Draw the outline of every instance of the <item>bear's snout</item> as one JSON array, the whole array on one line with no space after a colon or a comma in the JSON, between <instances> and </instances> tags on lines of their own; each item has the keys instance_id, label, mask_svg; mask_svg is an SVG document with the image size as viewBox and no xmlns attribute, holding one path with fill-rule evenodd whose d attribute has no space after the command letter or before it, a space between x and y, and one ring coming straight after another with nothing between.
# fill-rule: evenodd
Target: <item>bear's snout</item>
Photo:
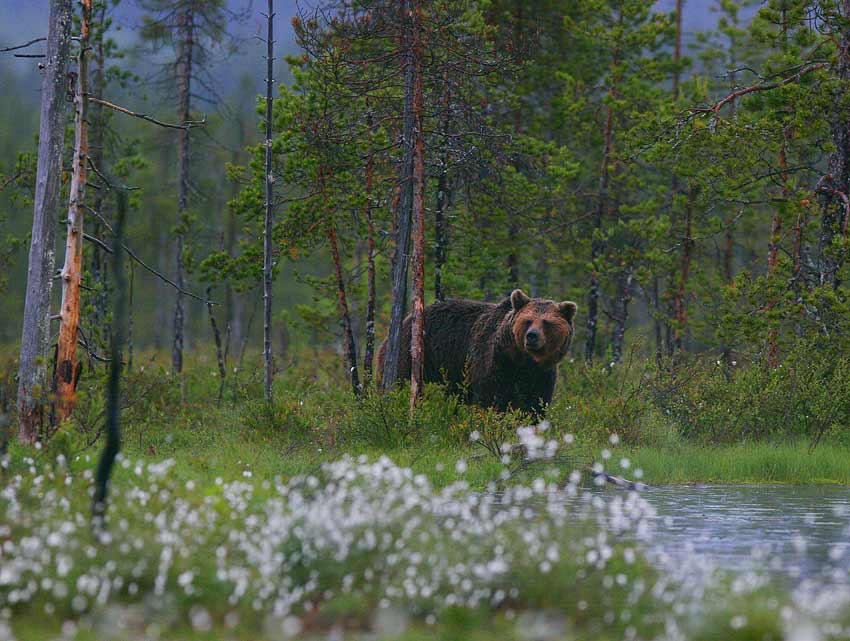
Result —
<instances>
[{"instance_id":1,"label":"bear's snout","mask_svg":"<svg viewBox=\"0 0 850 641\"><path fill-rule=\"evenodd\" d=\"M539 330L535 329L529 329L525 335L525 339L526 347L532 350L536 350L543 346L543 337Z\"/></svg>"}]
</instances>

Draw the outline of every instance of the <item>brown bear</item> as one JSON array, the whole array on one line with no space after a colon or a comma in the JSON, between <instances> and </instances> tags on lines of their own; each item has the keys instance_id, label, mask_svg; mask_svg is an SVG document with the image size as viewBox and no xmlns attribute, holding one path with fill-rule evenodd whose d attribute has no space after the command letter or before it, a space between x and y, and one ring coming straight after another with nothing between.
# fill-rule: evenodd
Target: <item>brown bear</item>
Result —
<instances>
[{"instance_id":1,"label":"brown bear","mask_svg":"<svg viewBox=\"0 0 850 641\"><path fill-rule=\"evenodd\" d=\"M557 366L566 353L572 338L577 305L571 301L556 302L549 300L529 297L517 288L508 298L497 304L465 300L451 300L434 304L425 308L424 371L425 382L445 382L451 391L463 394L466 400L483 407L493 407L503 411L510 409L522 410L542 417L545 405L551 401L556 381ZM409 379L411 371L410 349L412 317L408 315L404 321L402 333L402 350L399 366L399 379ZM385 341L378 353L378 369L382 371L386 345Z\"/></svg>"}]
</instances>

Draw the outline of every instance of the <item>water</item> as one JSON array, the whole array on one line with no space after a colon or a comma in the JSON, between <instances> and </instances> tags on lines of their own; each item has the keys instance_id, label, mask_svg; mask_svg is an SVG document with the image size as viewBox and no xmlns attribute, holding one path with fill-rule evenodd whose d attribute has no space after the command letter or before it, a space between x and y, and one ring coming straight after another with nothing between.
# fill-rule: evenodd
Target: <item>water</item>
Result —
<instances>
[{"instance_id":1,"label":"water","mask_svg":"<svg viewBox=\"0 0 850 641\"><path fill-rule=\"evenodd\" d=\"M678 486L651 488L642 492L642 496L658 513L650 519L655 526L647 545L659 556L674 565L702 561L705 565L733 571L753 571L766 574L792 587L809 581L821 584L850 584L850 488L830 486L715 486Z\"/></svg>"}]
</instances>

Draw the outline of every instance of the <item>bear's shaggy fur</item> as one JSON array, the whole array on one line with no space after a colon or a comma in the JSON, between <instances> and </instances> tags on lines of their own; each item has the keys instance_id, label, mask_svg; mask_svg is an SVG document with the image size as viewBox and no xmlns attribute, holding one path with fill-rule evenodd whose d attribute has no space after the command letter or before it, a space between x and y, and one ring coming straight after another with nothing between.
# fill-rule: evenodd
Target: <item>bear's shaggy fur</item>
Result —
<instances>
[{"instance_id":1,"label":"bear's shaggy fur","mask_svg":"<svg viewBox=\"0 0 850 641\"><path fill-rule=\"evenodd\" d=\"M486 407L522 410L541 416L545 405L551 401L556 381L557 365L566 353L573 335L576 304L570 301L556 302L550 300L531 298L517 288L508 298L497 304L463 300L451 300L431 305L425 309L424 382L445 382L453 392L464 394L467 401ZM409 380L411 371L410 350L412 317L408 316L403 323L399 378ZM378 356L378 371L382 372L386 342L380 348Z\"/></svg>"}]
</instances>

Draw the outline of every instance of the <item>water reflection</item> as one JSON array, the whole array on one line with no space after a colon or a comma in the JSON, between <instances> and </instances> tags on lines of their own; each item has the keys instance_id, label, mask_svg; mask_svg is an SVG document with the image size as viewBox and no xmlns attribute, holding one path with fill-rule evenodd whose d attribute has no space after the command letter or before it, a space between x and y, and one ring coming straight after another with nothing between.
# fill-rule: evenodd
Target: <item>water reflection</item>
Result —
<instances>
[{"instance_id":1,"label":"water reflection","mask_svg":"<svg viewBox=\"0 0 850 641\"><path fill-rule=\"evenodd\" d=\"M850 578L850 488L830 486L680 486L652 488L642 493L642 497L654 507L656 514L649 517L654 526L649 546L657 554L673 564L691 562L699 558L721 569L766 572L776 579L796 585L805 580L816 580L820 583L846 584Z\"/></svg>"}]
</instances>

